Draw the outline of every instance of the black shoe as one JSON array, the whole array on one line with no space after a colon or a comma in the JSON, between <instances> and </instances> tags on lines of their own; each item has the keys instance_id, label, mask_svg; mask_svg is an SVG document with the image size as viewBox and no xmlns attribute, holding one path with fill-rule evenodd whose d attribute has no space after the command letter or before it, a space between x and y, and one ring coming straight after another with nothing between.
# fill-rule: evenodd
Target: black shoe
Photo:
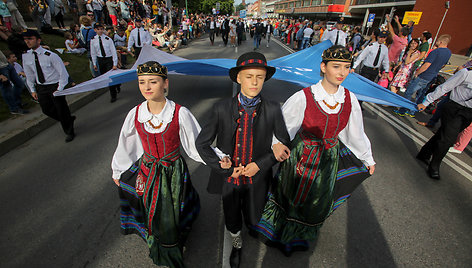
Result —
<instances>
[{"instance_id":1,"label":"black shoe","mask_svg":"<svg viewBox=\"0 0 472 268\"><path fill-rule=\"evenodd\" d=\"M416 157L416 158L424 163L429 166L430 162L430 159L427 157L421 156L423 155L418 154Z\"/></svg>"},{"instance_id":2,"label":"black shoe","mask_svg":"<svg viewBox=\"0 0 472 268\"><path fill-rule=\"evenodd\" d=\"M115 97L113 98L111 98L110 102L112 103L116 102L117 98Z\"/></svg>"},{"instance_id":3,"label":"black shoe","mask_svg":"<svg viewBox=\"0 0 472 268\"><path fill-rule=\"evenodd\" d=\"M238 268L240 267L241 255L242 248L234 248L233 246L232 251L230 257L230 267L233 268Z\"/></svg>"},{"instance_id":4,"label":"black shoe","mask_svg":"<svg viewBox=\"0 0 472 268\"><path fill-rule=\"evenodd\" d=\"M119 87L118 86L116 90L118 94L119 93L121 92L121 88Z\"/></svg>"},{"instance_id":5,"label":"black shoe","mask_svg":"<svg viewBox=\"0 0 472 268\"><path fill-rule=\"evenodd\" d=\"M439 171L440 170L434 169L430 166L428 166L428 171L427 171L430 178L437 180L440 180L440 176Z\"/></svg>"},{"instance_id":6,"label":"black shoe","mask_svg":"<svg viewBox=\"0 0 472 268\"><path fill-rule=\"evenodd\" d=\"M75 134L68 134L66 137L65 142L67 143L73 141L75 137Z\"/></svg>"}]
</instances>

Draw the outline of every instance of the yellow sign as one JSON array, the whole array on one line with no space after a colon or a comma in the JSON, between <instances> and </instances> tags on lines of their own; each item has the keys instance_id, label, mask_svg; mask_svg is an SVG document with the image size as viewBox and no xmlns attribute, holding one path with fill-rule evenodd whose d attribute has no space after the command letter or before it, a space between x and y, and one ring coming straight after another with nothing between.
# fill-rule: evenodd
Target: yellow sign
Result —
<instances>
[{"instance_id":1,"label":"yellow sign","mask_svg":"<svg viewBox=\"0 0 472 268\"><path fill-rule=\"evenodd\" d=\"M413 21L415 25L419 23L422 13L423 12L414 12L406 11L403 18L402 24L408 24L409 21Z\"/></svg>"}]
</instances>

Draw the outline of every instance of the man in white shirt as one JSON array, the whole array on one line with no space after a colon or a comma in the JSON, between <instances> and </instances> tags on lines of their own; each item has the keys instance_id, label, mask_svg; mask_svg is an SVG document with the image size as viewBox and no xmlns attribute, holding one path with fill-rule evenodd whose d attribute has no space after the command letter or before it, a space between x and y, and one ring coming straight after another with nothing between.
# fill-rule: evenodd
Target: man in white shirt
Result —
<instances>
[{"instance_id":1,"label":"man in white shirt","mask_svg":"<svg viewBox=\"0 0 472 268\"><path fill-rule=\"evenodd\" d=\"M311 23L308 23L304 31L303 32L303 38L302 49L305 49L308 45L311 39L311 35L312 35L314 31L313 31Z\"/></svg>"},{"instance_id":2,"label":"man in white shirt","mask_svg":"<svg viewBox=\"0 0 472 268\"><path fill-rule=\"evenodd\" d=\"M101 75L105 74L107 72L112 69L117 70L118 60L116 49L113 40L109 37L104 34L104 28L102 24L96 22L94 29L97 34L91 41L90 48L90 52L92 60L94 70L99 70ZM118 85L114 85L109 87L110 94L111 98L110 102L116 102L117 94L120 90Z\"/></svg>"},{"instance_id":3,"label":"man in white shirt","mask_svg":"<svg viewBox=\"0 0 472 268\"><path fill-rule=\"evenodd\" d=\"M344 21L344 18L340 17L337 21L336 25L336 29L331 30L329 31L325 31L322 37L321 41L329 40L331 41L333 45L339 45L346 46L346 43L347 35L342 29Z\"/></svg>"},{"instance_id":4,"label":"man in white shirt","mask_svg":"<svg viewBox=\"0 0 472 268\"><path fill-rule=\"evenodd\" d=\"M152 41L152 37L148 31L144 29L143 25L142 20L138 18L138 19L135 20L135 29L132 30L129 37L128 44L128 51L131 51L131 48L134 48L135 54L135 58L137 59L138 58L142 48L145 45L151 45Z\"/></svg>"},{"instance_id":5,"label":"man in white shirt","mask_svg":"<svg viewBox=\"0 0 472 268\"><path fill-rule=\"evenodd\" d=\"M75 136L73 124L76 116L71 116L68 105L64 96L54 96L52 92L63 90L68 83L69 75L60 57L56 54L40 46L41 38L37 31L28 29L23 35L25 42L30 50L23 54L24 72L25 72L28 86L34 99L38 100L44 114L60 122L66 137L65 141L69 142L73 140Z\"/></svg>"},{"instance_id":6,"label":"man in white shirt","mask_svg":"<svg viewBox=\"0 0 472 268\"><path fill-rule=\"evenodd\" d=\"M389 69L388 48L384 44L389 34L387 31L381 31L377 38L377 42L372 43L365 48L361 53L354 63L353 67L351 69L352 73L362 61L364 65L361 70L359 74L374 82L377 78L382 67L383 71L385 71L384 76L388 76Z\"/></svg>"}]
</instances>

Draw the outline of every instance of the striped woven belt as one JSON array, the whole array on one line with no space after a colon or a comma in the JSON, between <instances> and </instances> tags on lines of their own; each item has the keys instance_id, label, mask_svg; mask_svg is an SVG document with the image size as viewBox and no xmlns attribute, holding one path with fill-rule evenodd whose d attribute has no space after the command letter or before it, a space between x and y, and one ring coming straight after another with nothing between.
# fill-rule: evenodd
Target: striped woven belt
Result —
<instances>
[{"instance_id":1,"label":"striped woven belt","mask_svg":"<svg viewBox=\"0 0 472 268\"><path fill-rule=\"evenodd\" d=\"M149 168L149 173L147 177L145 183L145 187L143 199L145 208L149 211L148 215L148 233L152 235L152 221L155 214L158 199L161 185L162 174L159 172L162 167L166 169L170 167L174 161L181 157L180 156L179 147L177 149L159 159L145 152L142 159L144 165ZM155 185L151 190L151 185Z\"/></svg>"},{"instance_id":2,"label":"striped woven belt","mask_svg":"<svg viewBox=\"0 0 472 268\"><path fill-rule=\"evenodd\" d=\"M316 177L319 172L319 168L318 167L323 151L331 148L337 145L338 141L337 137L333 138L324 139L317 138L309 133L301 131L299 134L302 139L304 143L303 153L300 159L297 164L296 168L297 174L301 177L300 182L298 188L297 194L293 203L295 206L300 204L304 202Z\"/></svg>"}]
</instances>

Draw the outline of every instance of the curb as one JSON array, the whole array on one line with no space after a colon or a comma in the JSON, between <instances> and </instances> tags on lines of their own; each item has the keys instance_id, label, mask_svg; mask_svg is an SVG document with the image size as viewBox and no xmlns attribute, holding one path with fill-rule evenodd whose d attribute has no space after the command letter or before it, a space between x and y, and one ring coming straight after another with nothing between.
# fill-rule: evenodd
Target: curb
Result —
<instances>
[{"instance_id":1,"label":"curb","mask_svg":"<svg viewBox=\"0 0 472 268\"><path fill-rule=\"evenodd\" d=\"M0 140L0 157L4 155L19 146L23 144L35 136L53 125L58 122L42 114L38 118L34 119L32 123L28 124L26 127L15 132ZM69 107L72 113L78 110L89 103L108 91L108 88L103 88L89 93L69 103Z\"/></svg>"}]
</instances>

